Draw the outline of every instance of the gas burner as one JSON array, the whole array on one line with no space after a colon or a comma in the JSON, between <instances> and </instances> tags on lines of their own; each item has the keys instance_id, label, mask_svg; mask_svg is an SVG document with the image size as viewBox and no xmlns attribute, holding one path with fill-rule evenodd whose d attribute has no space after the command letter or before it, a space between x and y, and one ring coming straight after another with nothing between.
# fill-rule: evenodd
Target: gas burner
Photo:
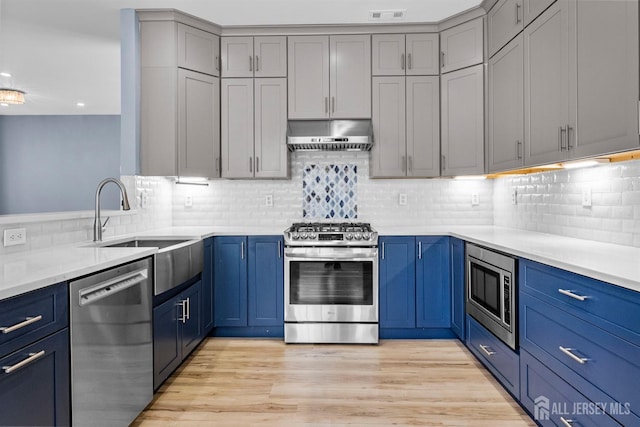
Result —
<instances>
[{"instance_id":1,"label":"gas burner","mask_svg":"<svg viewBox=\"0 0 640 427\"><path fill-rule=\"evenodd\" d=\"M372 229L370 223L353 223L349 222L341 223L330 223L310 222L308 223L295 223L285 231L285 245L290 246L367 246L365 247L377 246L378 233Z\"/></svg>"}]
</instances>

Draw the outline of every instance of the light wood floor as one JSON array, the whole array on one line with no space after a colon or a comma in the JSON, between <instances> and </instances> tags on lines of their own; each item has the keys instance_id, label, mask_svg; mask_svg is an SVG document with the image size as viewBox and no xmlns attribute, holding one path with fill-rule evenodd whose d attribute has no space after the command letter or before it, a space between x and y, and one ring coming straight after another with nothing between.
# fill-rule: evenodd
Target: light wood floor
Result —
<instances>
[{"instance_id":1,"label":"light wood floor","mask_svg":"<svg viewBox=\"0 0 640 427\"><path fill-rule=\"evenodd\" d=\"M145 412L138 417L133 426L228 426L275 425L281 426L342 425L387 426L393 425L462 426L536 426L527 415L457 340L382 341L379 345L287 345L279 340L235 339L210 338L206 340L162 386Z\"/></svg>"}]
</instances>

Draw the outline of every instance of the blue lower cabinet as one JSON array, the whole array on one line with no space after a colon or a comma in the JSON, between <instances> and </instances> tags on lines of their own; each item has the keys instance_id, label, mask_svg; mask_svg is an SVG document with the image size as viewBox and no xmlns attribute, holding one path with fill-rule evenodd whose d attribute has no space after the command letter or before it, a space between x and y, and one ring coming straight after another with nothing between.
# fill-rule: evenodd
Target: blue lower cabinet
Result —
<instances>
[{"instance_id":1,"label":"blue lower cabinet","mask_svg":"<svg viewBox=\"0 0 640 427\"><path fill-rule=\"evenodd\" d=\"M449 265L450 261L449 237L417 237L416 283L416 326L420 328L451 328L451 289Z\"/></svg>"},{"instance_id":2,"label":"blue lower cabinet","mask_svg":"<svg viewBox=\"0 0 640 427\"><path fill-rule=\"evenodd\" d=\"M70 425L70 405L69 330L66 328L10 354L0 359L0 366L4 368L0 380L0 425L61 426ZM15 365L28 360L32 360L21 367Z\"/></svg>"},{"instance_id":3,"label":"blue lower cabinet","mask_svg":"<svg viewBox=\"0 0 640 427\"><path fill-rule=\"evenodd\" d=\"M451 329L461 340L465 340L465 247L465 241L455 238L450 238L450 264L451 286L452 295L451 314Z\"/></svg>"},{"instance_id":4,"label":"blue lower cabinet","mask_svg":"<svg viewBox=\"0 0 640 427\"><path fill-rule=\"evenodd\" d=\"M625 406L612 406L610 402L603 402L598 405L590 400L580 393L525 350L520 351L521 380L520 402L530 413L536 422L543 426L560 426L567 425L593 427L620 426L617 422L605 412L613 410L615 412L628 411Z\"/></svg>"},{"instance_id":5,"label":"blue lower cabinet","mask_svg":"<svg viewBox=\"0 0 640 427\"><path fill-rule=\"evenodd\" d=\"M467 316L467 333L466 344L469 349L487 368L498 380L514 397L519 398L520 392L520 368L519 355L487 330L470 316Z\"/></svg>"},{"instance_id":6,"label":"blue lower cabinet","mask_svg":"<svg viewBox=\"0 0 640 427\"><path fill-rule=\"evenodd\" d=\"M214 285L213 270L214 272L213 238L207 238L204 242L204 254L203 269L201 279L202 282L201 287L201 324L202 332L205 336L210 333L214 326Z\"/></svg>"},{"instance_id":7,"label":"blue lower cabinet","mask_svg":"<svg viewBox=\"0 0 640 427\"><path fill-rule=\"evenodd\" d=\"M384 236L379 239L379 292L380 314L379 318L380 328L416 328L416 285L415 276L416 245L414 237L402 236Z\"/></svg>"},{"instance_id":8,"label":"blue lower cabinet","mask_svg":"<svg viewBox=\"0 0 640 427\"><path fill-rule=\"evenodd\" d=\"M223 236L214 238L214 283L215 295L214 300L216 336L274 336L281 337L284 333L284 248L282 236Z\"/></svg>"}]
</instances>

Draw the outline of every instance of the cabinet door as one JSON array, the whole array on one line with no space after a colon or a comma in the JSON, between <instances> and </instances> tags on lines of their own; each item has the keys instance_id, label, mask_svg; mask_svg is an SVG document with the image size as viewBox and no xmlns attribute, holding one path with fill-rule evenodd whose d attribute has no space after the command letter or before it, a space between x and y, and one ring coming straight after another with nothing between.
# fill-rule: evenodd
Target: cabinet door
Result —
<instances>
[{"instance_id":1,"label":"cabinet door","mask_svg":"<svg viewBox=\"0 0 640 427\"><path fill-rule=\"evenodd\" d=\"M525 124L525 165L529 166L555 162L567 158L566 145L566 125L568 121L568 60L569 56L567 31L568 25L568 0L559 0L524 30Z\"/></svg>"},{"instance_id":2,"label":"cabinet door","mask_svg":"<svg viewBox=\"0 0 640 427\"><path fill-rule=\"evenodd\" d=\"M253 79L222 79L221 110L222 125L221 138L222 177L229 178L253 178L254 170L254 98Z\"/></svg>"},{"instance_id":3,"label":"cabinet door","mask_svg":"<svg viewBox=\"0 0 640 427\"><path fill-rule=\"evenodd\" d=\"M266 36L264 37L256 37L254 40L254 77L287 77L287 48L286 37L282 36Z\"/></svg>"},{"instance_id":4,"label":"cabinet door","mask_svg":"<svg viewBox=\"0 0 640 427\"><path fill-rule=\"evenodd\" d=\"M288 38L288 118L293 119L310 119L325 118L329 116L329 38L325 36L294 36Z\"/></svg>"},{"instance_id":5,"label":"cabinet door","mask_svg":"<svg viewBox=\"0 0 640 427\"><path fill-rule=\"evenodd\" d=\"M491 57L524 28L522 5L523 0L501 0L495 4L487 14L488 22L488 44L489 56Z\"/></svg>"},{"instance_id":6,"label":"cabinet door","mask_svg":"<svg viewBox=\"0 0 640 427\"><path fill-rule=\"evenodd\" d=\"M441 77L442 117L442 175L446 176L484 173L484 90L483 65L478 65L473 67L450 73Z\"/></svg>"},{"instance_id":7,"label":"cabinet door","mask_svg":"<svg viewBox=\"0 0 640 427\"><path fill-rule=\"evenodd\" d=\"M415 267L416 247L415 238L402 236L390 237L385 236L380 238L379 288L380 292L380 328L415 328L416 324L415 275Z\"/></svg>"},{"instance_id":8,"label":"cabinet door","mask_svg":"<svg viewBox=\"0 0 640 427\"><path fill-rule=\"evenodd\" d=\"M255 178L287 178L289 173L288 160L288 150L286 144L287 120L287 85L286 78L266 78L254 80L255 118Z\"/></svg>"},{"instance_id":9,"label":"cabinet door","mask_svg":"<svg viewBox=\"0 0 640 427\"><path fill-rule=\"evenodd\" d=\"M405 112L406 99L405 86L405 77L373 77L373 106L372 123L375 142L371 151L370 173L372 177L406 177L406 135Z\"/></svg>"},{"instance_id":10,"label":"cabinet door","mask_svg":"<svg viewBox=\"0 0 640 427\"><path fill-rule=\"evenodd\" d=\"M483 59L483 18L479 18L451 28L441 32L440 36L441 50L441 69L442 73L446 73L466 67L482 63Z\"/></svg>"},{"instance_id":11,"label":"cabinet door","mask_svg":"<svg viewBox=\"0 0 640 427\"><path fill-rule=\"evenodd\" d=\"M0 421L1 425L66 426L70 425L70 412L69 329L66 328L0 359L0 367L11 367L34 356L33 361L10 373L3 371L0 380L0 399L2 411L0 415ZM38 354L42 356L34 357Z\"/></svg>"},{"instance_id":12,"label":"cabinet door","mask_svg":"<svg viewBox=\"0 0 640 427\"><path fill-rule=\"evenodd\" d=\"M440 175L440 87L439 76L411 76L406 78L406 135L407 157L407 175L414 177L434 177Z\"/></svg>"},{"instance_id":13,"label":"cabinet door","mask_svg":"<svg viewBox=\"0 0 640 427\"><path fill-rule=\"evenodd\" d=\"M439 58L439 34L406 34L406 75L439 75L440 71Z\"/></svg>"},{"instance_id":14,"label":"cabinet door","mask_svg":"<svg viewBox=\"0 0 640 427\"><path fill-rule=\"evenodd\" d=\"M521 167L523 163L524 121L524 76L523 61L524 57L523 36L519 35L489 60L488 71L489 75L488 90L488 119L489 123L488 160L488 172L496 172Z\"/></svg>"},{"instance_id":15,"label":"cabinet door","mask_svg":"<svg viewBox=\"0 0 640 427\"><path fill-rule=\"evenodd\" d=\"M330 36L330 92L331 100L330 104L331 118L371 118L371 39L369 35L347 35L343 36Z\"/></svg>"},{"instance_id":16,"label":"cabinet door","mask_svg":"<svg viewBox=\"0 0 640 427\"><path fill-rule=\"evenodd\" d=\"M220 176L219 166L220 146L220 126L219 101L220 97L219 78L179 68L178 75L179 80L178 89L178 176L215 178Z\"/></svg>"},{"instance_id":17,"label":"cabinet door","mask_svg":"<svg viewBox=\"0 0 640 427\"><path fill-rule=\"evenodd\" d=\"M570 22L570 49L575 52L570 61L570 77L576 81L571 86L569 111L571 128L568 135L571 158L578 158L598 155L639 148L638 127L638 1L575 1L570 3L572 10Z\"/></svg>"},{"instance_id":18,"label":"cabinet door","mask_svg":"<svg viewBox=\"0 0 640 427\"><path fill-rule=\"evenodd\" d=\"M416 326L431 328L451 328L451 295L449 245L449 237L417 237L416 241L418 257L416 264Z\"/></svg>"},{"instance_id":19,"label":"cabinet door","mask_svg":"<svg viewBox=\"0 0 640 427\"><path fill-rule=\"evenodd\" d=\"M220 52L220 44L218 36L199 29L178 23L178 67L187 69L215 76L219 76L219 71L220 62L219 58Z\"/></svg>"},{"instance_id":20,"label":"cabinet door","mask_svg":"<svg viewBox=\"0 0 640 427\"><path fill-rule=\"evenodd\" d=\"M253 37L221 37L222 77L253 77L254 59L254 52Z\"/></svg>"},{"instance_id":21,"label":"cabinet door","mask_svg":"<svg viewBox=\"0 0 640 427\"><path fill-rule=\"evenodd\" d=\"M247 326L247 275L246 252L247 248L246 237L235 236L214 237L214 261L215 322L215 326Z\"/></svg>"},{"instance_id":22,"label":"cabinet door","mask_svg":"<svg viewBox=\"0 0 640 427\"><path fill-rule=\"evenodd\" d=\"M203 337L201 323L201 281L198 281L181 294L181 299L184 311L183 320L180 324L181 332L181 339L182 359L186 358L189 353L194 350Z\"/></svg>"},{"instance_id":23,"label":"cabinet door","mask_svg":"<svg viewBox=\"0 0 640 427\"><path fill-rule=\"evenodd\" d=\"M284 286L283 240L281 236L248 236L248 326L283 326L284 322L283 312L284 298Z\"/></svg>"},{"instance_id":24,"label":"cabinet door","mask_svg":"<svg viewBox=\"0 0 640 427\"><path fill-rule=\"evenodd\" d=\"M450 269L452 293L452 309L451 326L453 331L461 340L465 341L465 256L464 241L456 238L450 238Z\"/></svg>"},{"instance_id":25,"label":"cabinet door","mask_svg":"<svg viewBox=\"0 0 640 427\"><path fill-rule=\"evenodd\" d=\"M204 252L203 269L201 279L201 322L203 334L205 336L213 329L214 323L214 282L213 271L214 266L213 245L213 238L211 237L204 240Z\"/></svg>"},{"instance_id":26,"label":"cabinet door","mask_svg":"<svg viewBox=\"0 0 640 427\"><path fill-rule=\"evenodd\" d=\"M539 15L547 8L557 0L523 0L524 14L524 25L527 26Z\"/></svg>"},{"instance_id":27,"label":"cabinet door","mask_svg":"<svg viewBox=\"0 0 640 427\"><path fill-rule=\"evenodd\" d=\"M154 389L157 389L180 364L182 360L182 352L180 336L179 317L181 313L180 296L176 296L153 309L153 348L154 365L153 369L154 375Z\"/></svg>"},{"instance_id":28,"label":"cabinet door","mask_svg":"<svg viewBox=\"0 0 640 427\"><path fill-rule=\"evenodd\" d=\"M372 76L381 76L404 75L406 66L405 38L405 34L374 34L372 37Z\"/></svg>"}]
</instances>

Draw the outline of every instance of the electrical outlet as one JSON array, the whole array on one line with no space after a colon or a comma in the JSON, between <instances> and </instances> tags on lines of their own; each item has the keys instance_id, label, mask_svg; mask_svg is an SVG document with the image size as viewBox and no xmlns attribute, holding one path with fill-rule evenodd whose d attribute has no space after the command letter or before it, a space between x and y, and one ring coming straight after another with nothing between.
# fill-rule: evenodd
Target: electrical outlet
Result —
<instances>
[{"instance_id":1,"label":"electrical outlet","mask_svg":"<svg viewBox=\"0 0 640 427\"><path fill-rule=\"evenodd\" d=\"M400 193L399 196L399 200L398 202L400 206L404 206L407 205L407 194L405 193Z\"/></svg>"},{"instance_id":2,"label":"electrical outlet","mask_svg":"<svg viewBox=\"0 0 640 427\"><path fill-rule=\"evenodd\" d=\"M479 197L479 193L474 192L474 193L471 194L471 205L474 206L478 206L480 203Z\"/></svg>"},{"instance_id":3,"label":"electrical outlet","mask_svg":"<svg viewBox=\"0 0 640 427\"><path fill-rule=\"evenodd\" d=\"M186 194L184 203L185 207L192 207L193 205L193 199L192 195L187 195Z\"/></svg>"},{"instance_id":4,"label":"electrical outlet","mask_svg":"<svg viewBox=\"0 0 640 427\"><path fill-rule=\"evenodd\" d=\"M26 228L19 228L17 229L8 229L4 230L4 246L9 246L25 244L26 242Z\"/></svg>"},{"instance_id":5,"label":"electrical outlet","mask_svg":"<svg viewBox=\"0 0 640 427\"><path fill-rule=\"evenodd\" d=\"M265 206L268 207L272 207L273 205L273 195L269 194L265 196Z\"/></svg>"},{"instance_id":6,"label":"electrical outlet","mask_svg":"<svg viewBox=\"0 0 640 427\"><path fill-rule=\"evenodd\" d=\"M146 209L148 205L149 201L149 197L147 193L143 191L140 196L140 207L144 209Z\"/></svg>"},{"instance_id":7,"label":"electrical outlet","mask_svg":"<svg viewBox=\"0 0 640 427\"><path fill-rule=\"evenodd\" d=\"M517 189L516 187L512 187L510 195L511 199L511 203L512 205L516 205L517 203Z\"/></svg>"},{"instance_id":8,"label":"electrical outlet","mask_svg":"<svg viewBox=\"0 0 640 427\"><path fill-rule=\"evenodd\" d=\"M592 205L592 196L591 187L589 186L585 186L582 190L582 206L585 207L591 207Z\"/></svg>"}]
</instances>

